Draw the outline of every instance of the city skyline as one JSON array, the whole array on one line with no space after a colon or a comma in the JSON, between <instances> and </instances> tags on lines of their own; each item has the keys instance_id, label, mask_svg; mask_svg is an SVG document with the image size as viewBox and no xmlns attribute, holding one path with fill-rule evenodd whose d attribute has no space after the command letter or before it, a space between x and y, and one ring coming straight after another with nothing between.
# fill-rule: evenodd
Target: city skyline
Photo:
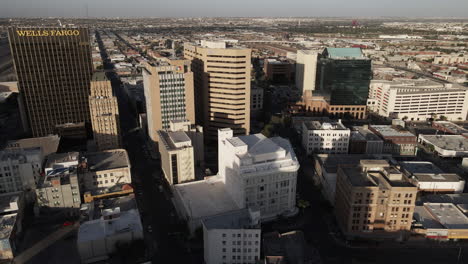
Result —
<instances>
[{"instance_id":1,"label":"city skyline","mask_svg":"<svg viewBox=\"0 0 468 264\"><path fill-rule=\"evenodd\" d=\"M85 0L77 1L65 0L61 1L51 0L34 1L30 0L19 0L12 2L3 3L0 12L0 17L278 17L419 17L467 18L468 1L452 0L442 2L433 0L423 1L419 0L409 2L401 0L376 2L367 0L361 0L346 2L335 0L325 2L298 0L294 0L286 2L281 2L276 0L268 2L268 7L265 11L265 2L261 1L253 3L246 0L222 3L212 0L203 0L195 2L184 0L177 0L165 3L153 2L146 0L136 0L131 2L120 0L111 1L105 0L97 2Z\"/></svg>"}]
</instances>

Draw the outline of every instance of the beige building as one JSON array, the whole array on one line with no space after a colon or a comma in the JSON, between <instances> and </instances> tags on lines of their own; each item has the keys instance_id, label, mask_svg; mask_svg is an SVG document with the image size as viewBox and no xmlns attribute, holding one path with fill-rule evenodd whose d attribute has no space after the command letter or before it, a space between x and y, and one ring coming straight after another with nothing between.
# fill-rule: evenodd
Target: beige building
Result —
<instances>
[{"instance_id":1,"label":"beige building","mask_svg":"<svg viewBox=\"0 0 468 264\"><path fill-rule=\"evenodd\" d=\"M360 160L360 166L342 167L338 168L338 175L335 198L335 212L338 223L344 234L348 237L398 237L404 235L405 232L410 230L411 226L417 193L417 187L410 183L406 177L396 167L390 166L388 162L384 160Z\"/></svg>"},{"instance_id":2,"label":"beige building","mask_svg":"<svg viewBox=\"0 0 468 264\"><path fill-rule=\"evenodd\" d=\"M161 166L165 177L168 183L171 185L195 180L195 166L203 166L203 137L202 128L198 126L194 127L188 121L171 122L171 126L170 129L166 131L162 130L158 131L159 141L159 150L161 157Z\"/></svg>"},{"instance_id":3,"label":"beige building","mask_svg":"<svg viewBox=\"0 0 468 264\"><path fill-rule=\"evenodd\" d=\"M188 120L191 124L195 124L194 95L193 80L194 76L190 70L190 66L188 60L183 64L179 61L175 61L173 66L166 62L161 62L158 64L150 63L146 63L143 71L144 91L146 102L147 116L148 134L153 142L158 142L157 130L168 129L170 125L170 121L177 120Z\"/></svg>"},{"instance_id":4,"label":"beige building","mask_svg":"<svg viewBox=\"0 0 468 264\"><path fill-rule=\"evenodd\" d=\"M231 128L236 136L241 135L249 134L250 128L250 108L251 56L251 50L246 48L228 47L225 42L216 42L202 41L202 45L185 44L184 49L184 56L188 59L192 60L192 69L195 75L194 80L196 103L196 113L197 123L203 124L205 133L207 137L210 141L216 141L218 129L225 128Z\"/></svg>"},{"instance_id":5,"label":"beige building","mask_svg":"<svg viewBox=\"0 0 468 264\"><path fill-rule=\"evenodd\" d=\"M317 51L307 50L300 50L297 52L296 75L296 87L300 90L302 95L306 97L310 97L312 95L312 91L314 91L316 87L317 69L318 58L319 54Z\"/></svg>"},{"instance_id":6,"label":"beige building","mask_svg":"<svg viewBox=\"0 0 468 264\"><path fill-rule=\"evenodd\" d=\"M119 184L126 184L131 183L131 179L130 162L126 150L122 149L115 149L99 152L87 153L82 157L78 166L78 171L80 178L80 185L83 192L88 191L93 191L95 190L109 188Z\"/></svg>"},{"instance_id":7,"label":"beige building","mask_svg":"<svg viewBox=\"0 0 468 264\"><path fill-rule=\"evenodd\" d=\"M76 168L74 167L70 167L66 168L62 168L53 170L47 173L39 182L36 190L37 198L37 205L40 207L53 208L74 209L80 208L81 203L80 192Z\"/></svg>"},{"instance_id":8,"label":"beige building","mask_svg":"<svg viewBox=\"0 0 468 264\"><path fill-rule=\"evenodd\" d=\"M119 114L117 98L113 96L111 83L106 77L104 72L98 72L93 75L91 82L91 93L89 97L89 103L94 139L98 151L110 149L115 149L120 148L121 144L119 120Z\"/></svg>"}]
</instances>

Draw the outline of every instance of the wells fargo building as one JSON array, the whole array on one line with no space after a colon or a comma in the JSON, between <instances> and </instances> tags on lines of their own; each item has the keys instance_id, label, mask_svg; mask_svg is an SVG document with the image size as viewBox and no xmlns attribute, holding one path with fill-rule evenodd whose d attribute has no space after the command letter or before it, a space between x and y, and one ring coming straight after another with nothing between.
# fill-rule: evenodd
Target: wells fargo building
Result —
<instances>
[{"instance_id":1,"label":"wells fargo building","mask_svg":"<svg viewBox=\"0 0 468 264\"><path fill-rule=\"evenodd\" d=\"M39 137L54 133L56 126L69 123L89 123L90 119L88 100L92 70L91 54L88 29L84 28L8 28L10 46L17 75L19 91L24 104L30 128L34 137Z\"/></svg>"}]
</instances>

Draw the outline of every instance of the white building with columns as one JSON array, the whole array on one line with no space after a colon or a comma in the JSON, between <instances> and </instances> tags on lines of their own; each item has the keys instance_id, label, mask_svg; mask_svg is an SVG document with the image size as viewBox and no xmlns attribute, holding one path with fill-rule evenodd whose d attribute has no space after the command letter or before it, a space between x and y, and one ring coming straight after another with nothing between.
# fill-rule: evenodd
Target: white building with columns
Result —
<instances>
[{"instance_id":1,"label":"white building with columns","mask_svg":"<svg viewBox=\"0 0 468 264\"><path fill-rule=\"evenodd\" d=\"M291 145L288 140L279 137L267 138L261 134L257 134L237 137L233 137L233 131L228 128L218 130L218 169L218 174L224 182L227 191L239 208L255 208L261 211L261 219L270 219L282 214L285 215L291 215L297 212L296 201L296 190L297 172L299 168L299 163Z\"/></svg>"}]
</instances>

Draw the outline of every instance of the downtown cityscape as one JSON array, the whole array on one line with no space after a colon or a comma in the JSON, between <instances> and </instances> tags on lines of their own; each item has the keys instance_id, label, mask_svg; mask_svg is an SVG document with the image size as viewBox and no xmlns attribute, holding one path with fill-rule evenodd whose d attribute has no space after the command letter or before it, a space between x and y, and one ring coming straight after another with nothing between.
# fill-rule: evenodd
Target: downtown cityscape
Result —
<instances>
[{"instance_id":1,"label":"downtown cityscape","mask_svg":"<svg viewBox=\"0 0 468 264\"><path fill-rule=\"evenodd\" d=\"M123 4L118 0L115 8L96 8L84 2L56 11L0 2L0 263L76 263L273 264L468 263L468 45L468 18L455 9L468 10L468 4L440 9L440 17L431 12L411 15L413 5L401 16L385 12L385 5L374 10L376 15L342 14L344 9L308 17L295 8L282 15L251 14L259 4L254 2L246 14L225 15L222 5L212 6L202 15L183 6L180 15L169 13L150 16L138 6L140 14L121 15ZM424 12L438 8L429 0ZM279 12L272 3L272 14Z\"/></svg>"}]
</instances>

